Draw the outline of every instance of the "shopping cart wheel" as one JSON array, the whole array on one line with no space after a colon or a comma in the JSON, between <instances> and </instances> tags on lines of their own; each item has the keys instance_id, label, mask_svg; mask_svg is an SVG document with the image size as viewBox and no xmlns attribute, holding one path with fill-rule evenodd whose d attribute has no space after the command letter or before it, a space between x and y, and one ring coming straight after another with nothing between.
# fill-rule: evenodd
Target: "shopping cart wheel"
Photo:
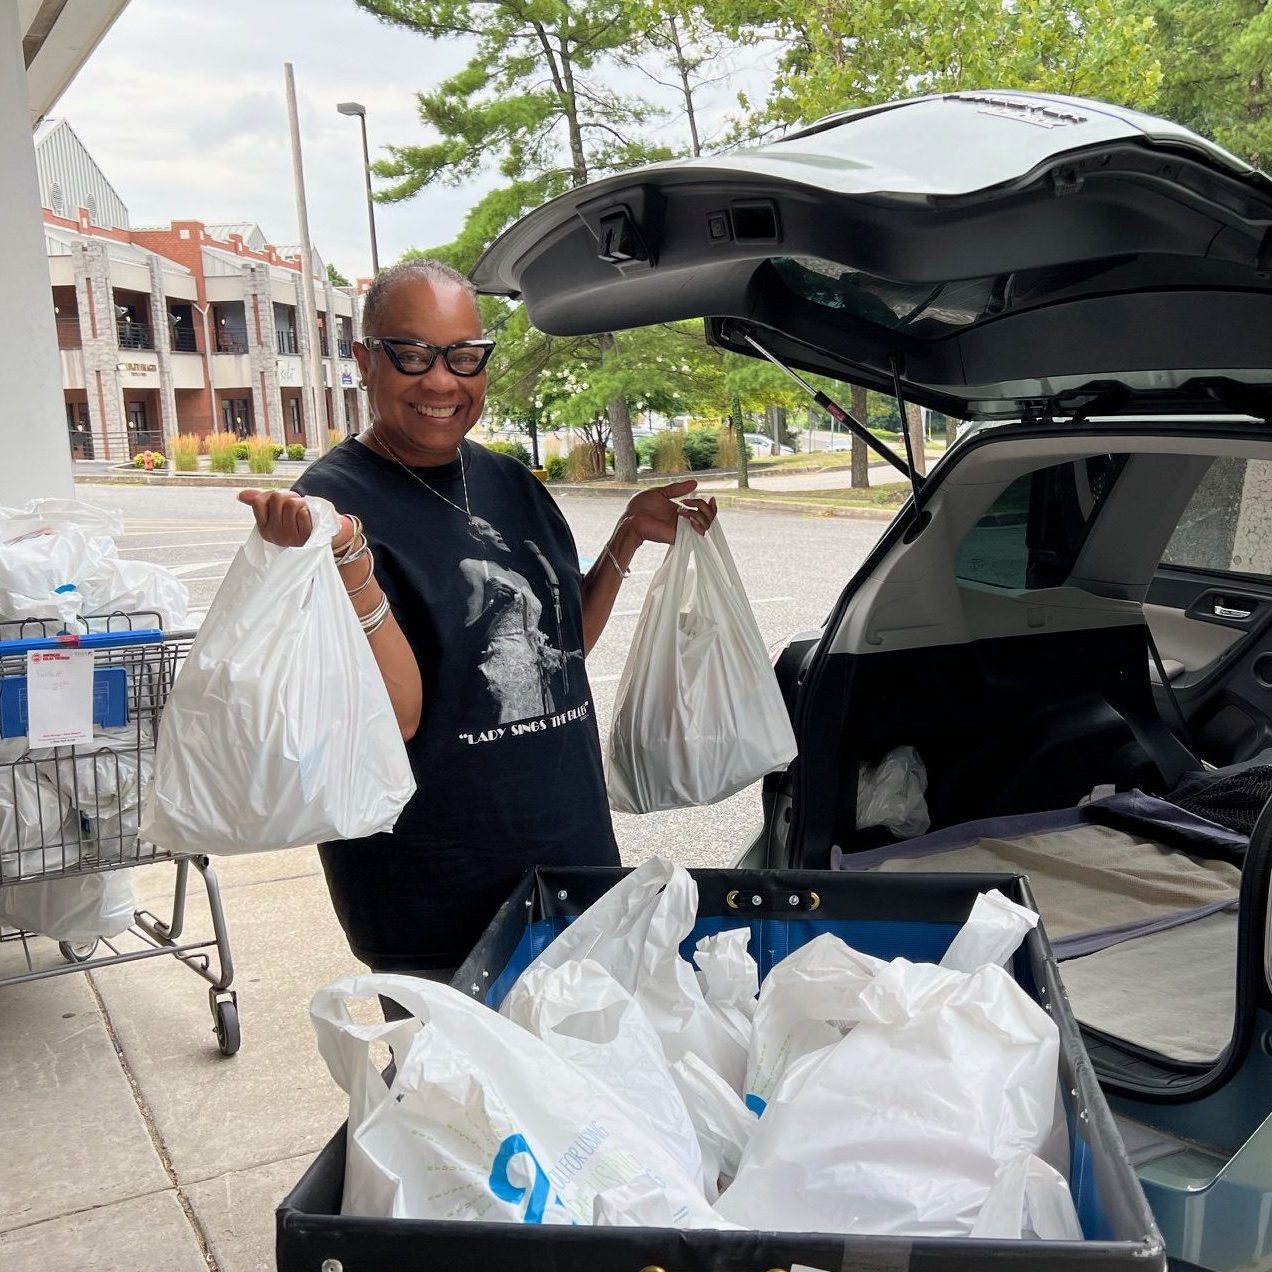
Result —
<instances>
[{"instance_id":1,"label":"shopping cart wheel","mask_svg":"<svg viewBox=\"0 0 1272 1272\"><path fill-rule=\"evenodd\" d=\"M215 1033L219 1049L223 1055L229 1057L237 1053L241 1045L241 1038L237 1007L237 996L233 992L221 998L217 996L217 991L213 990L210 994Z\"/></svg>"},{"instance_id":2,"label":"shopping cart wheel","mask_svg":"<svg viewBox=\"0 0 1272 1272\"><path fill-rule=\"evenodd\" d=\"M98 944L97 940L83 942L69 942L63 941L58 943L59 952L65 961L72 964L88 962L93 956Z\"/></svg>"}]
</instances>

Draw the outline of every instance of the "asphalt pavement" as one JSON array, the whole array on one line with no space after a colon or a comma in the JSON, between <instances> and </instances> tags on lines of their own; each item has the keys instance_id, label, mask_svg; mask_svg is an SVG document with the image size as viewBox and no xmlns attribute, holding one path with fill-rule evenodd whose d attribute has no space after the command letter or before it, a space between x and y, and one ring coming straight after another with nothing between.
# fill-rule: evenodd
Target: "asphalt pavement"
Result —
<instances>
[{"instance_id":1,"label":"asphalt pavement","mask_svg":"<svg viewBox=\"0 0 1272 1272\"><path fill-rule=\"evenodd\" d=\"M306 1007L315 989L358 969L332 915L315 850L299 849L217 861L234 959L244 1046L235 1058L221 1058L212 1035L206 985L170 956L0 988L0 1215L0 1268L13 1272L265 1272L273 1268L273 1210L346 1115L347 1103L317 1055ZM818 626L884 527L880 522L729 510L720 518L766 643ZM195 610L205 610L251 523L232 489L80 485L77 497L124 512L123 556L162 563L185 579ZM632 864L658 852L691 866L728 866L746 846L761 822L758 786L709 808L614 819L624 860ZM639 552L604 636L587 661L602 737L608 729L617 684L659 549L648 545ZM623 506L618 499L564 495L560 499L586 565L598 554ZM135 872L142 905L163 916L173 903L173 866L152 865ZM206 900L195 884L186 921L191 939L210 934ZM21 946L0 943L0 980L23 970ZM36 966L64 967L52 942L30 943Z\"/></svg>"}]
</instances>

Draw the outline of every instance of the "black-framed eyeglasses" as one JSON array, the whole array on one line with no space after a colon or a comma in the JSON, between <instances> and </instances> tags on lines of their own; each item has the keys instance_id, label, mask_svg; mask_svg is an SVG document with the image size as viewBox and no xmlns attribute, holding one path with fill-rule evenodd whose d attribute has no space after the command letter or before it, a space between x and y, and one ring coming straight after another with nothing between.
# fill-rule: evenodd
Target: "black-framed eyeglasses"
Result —
<instances>
[{"instance_id":1,"label":"black-framed eyeglasses","mask_svg":"<svg viewBox=\"0 0 1272 1272\"><path fill-rule=\"evenodd\" d=\"M485 339L461 341L445 346L437 346L424 341L409 338L373 337L362 340L366 349L382 348L391 363L400 374L411 376L425 374L432 368L438 356L442 357L448 369L456 376L466 378L481 374L496 346L496 341Z\"/></svg>"}]
</instances>

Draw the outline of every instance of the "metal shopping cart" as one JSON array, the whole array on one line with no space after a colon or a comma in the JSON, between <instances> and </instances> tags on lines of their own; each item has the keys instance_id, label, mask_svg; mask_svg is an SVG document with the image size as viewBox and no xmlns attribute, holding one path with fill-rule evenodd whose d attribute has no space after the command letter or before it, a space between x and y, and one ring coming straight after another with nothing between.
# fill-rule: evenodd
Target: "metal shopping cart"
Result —
<instances>
[{"instance_id":1,"label":"metal shopping cart","mask_svg":"<svg viewBox=\"0 0 1272 1272\"><path fill-rule=\"evenodd\" d=\"M0 623L0 942L21 942L26 971L0 977L0 987L160 956L174 956L206 981L217 1043L223 1055L233 1055L241 1046L236 993L231 989L233 966L217 877L208 857L174 855L141 840L138 831L143 793L152 769L159 719L194 633L162 631L158 613L136 613L81 620L79 632L68 635L60 618ZM38 749L28 746L27 654L70 645L93 652L93 744ZM82 898L77 890L91 884L87 901L95 904L104 887L125 881L114 871L171 861L176 872L170 920L165 920L144 909L132 909L127 891L116 935L92 936L94 918L69 917ZM201 875L207 892L213 938L182 941L190 868ZM31 953L36 930L31 915L52 915L41 929L57 941L63 962L37 967ZM90 930L58 941L59 924L90 924Z\"/></svg>"}]
</instances>

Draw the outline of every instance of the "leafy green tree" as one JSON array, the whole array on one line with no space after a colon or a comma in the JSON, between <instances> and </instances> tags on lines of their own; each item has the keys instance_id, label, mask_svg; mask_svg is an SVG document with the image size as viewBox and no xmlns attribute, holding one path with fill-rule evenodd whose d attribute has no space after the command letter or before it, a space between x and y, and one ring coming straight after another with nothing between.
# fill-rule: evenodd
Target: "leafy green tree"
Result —
<instances>
[{"instance_id":1,"label":"leafy green tree","mask_svg":"<svg viewBox=\"0 0 1272 1272\"><path fill-rule=\"evenodd\" d=\"M981 88L1012 88L1090 96L1142 108L1153 104L1161 80L1152 15L1133 11L1125 0L933 0L857 0L849 6L838 0L723 0L714 20L727 24L742 40L778 39L786 51L779 58L771 96L764 103L741 102L749 112L744 131L756 135L851 108L918 94Z\"/></svg>"},{"instance_id":2,"label":"leafy green tree","mask_svg":"<svg viewBox=\"0 0 1272 1272\"><path fill-rule=\"evenodd\" d=\"M333 286L340 287L347 287L351 285L348 279L332 264L328 263L326 267L327 277Z\"/></svg>"},{"instance_id":3,"label":"leafy green tree","mask_svg":"<svg viewBox=\"0 0 1272 1272\"><path fill-rule=\"evenodd\" d=\"M377 195L386 202L408 199L434 183L461 185L494 168L503 180L471 209L455 242L433 253L464 271L470 269L486 246L522 213L606 173L671 156L670 148L646 140L647 126L661 114L661 107L616 88L611 71L622 54L640 44L651 10L631 0L358 0L357 5L388 23L412 30L428 39L475 38L477 49L467 65L432 91L418 94L420 120L438 135L436 142L415 146L388 146L389 156L373 165L373 172L391 183ZM605 407L615 434L616 465L620 478L635 480L636 460L630 429L630 407L620 393ZM617 361L608 380L623 383L622 359L610 337L602 335L597 344L601 362Z\"/></svg>"},{"instance_id":4,"label":"leafy green tree","mask_svg":"<svg viewBox=\"0 0 1272 1272\"><path fill-rule=\"evenodd\" d=\"M1249 162L1272 173L1272 4L1259 0L1132 0L1133 8L1156 23L1163 76L1157 111L1211 138Z\"/></svg>"}]
</instances>

